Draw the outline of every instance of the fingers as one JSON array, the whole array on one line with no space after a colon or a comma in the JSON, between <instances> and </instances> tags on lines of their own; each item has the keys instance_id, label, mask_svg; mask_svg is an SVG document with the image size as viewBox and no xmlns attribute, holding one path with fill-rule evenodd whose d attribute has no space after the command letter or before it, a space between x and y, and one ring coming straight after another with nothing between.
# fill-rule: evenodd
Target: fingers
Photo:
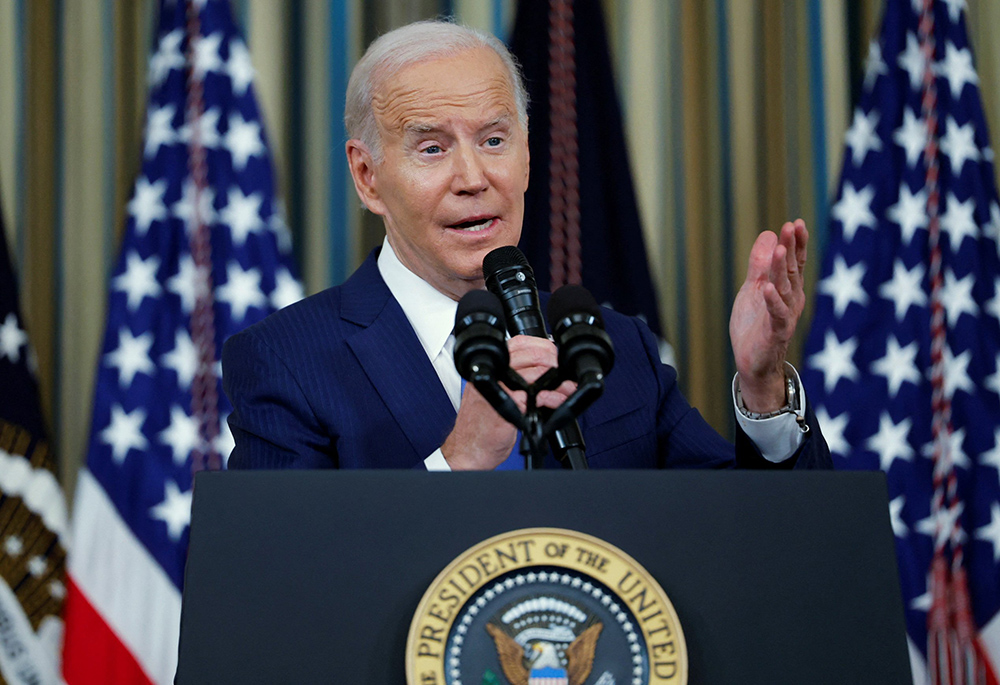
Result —
<instances>
[{"instance_id":1,"label":"fingers","mask_svg":"<svg viewBox=\"0 0 1000 685\"><path fill-rule=\"evenodd\" d=\"M513 391L504 384L500 383L502 389L513 399L522 415L527 410L527 393L524 391Z\"/></svg>"},{"instance_id":2,"label":"fingers","mask_svg":"<svg viewBox=\"0 0 1000 685\"><path fill-rule=\"evenodd\" d=\"M796 260L797 268L800 273L804 272L807 260L808 231L804 221L798 218L793 224L796 241L794 252Z\"/></svg>"},{"instance_id":3,"label":"fingers","mask_svg":"<svg viewBox=\"0 0 1000 685\"><path fill-rule=\"evenodd\" d=\"M556 409L576 390L576 384L570 381L566 381L553 390L544 390L537 393L535 403L537 407L543 407L551 409ZM514 401L522 414L527 411L527 393L524 391L512 391L503 384L500 385Z\"/></svg>"},{"instance_id":4,"label":"fingers","mask_svg":"<svg viewBox=\"0 0 1000 685\"><path fill-rule=\"evenodd\" d=\"M796 278L800 278L805 268L807 257L808 231L802 219L798 219L794 222L786 222L782 227L777 237L772 231L764 231L759 234L752 247L750 255L748 274L748 280L755 280L768 277L769 273L773 270L772 263L775 250L780 246L784 246L785 250L792 258L788 260L786 266L790 280L794 283Z\"/></svg>"},{"instance_id":5,"label":"fingers","mask_svg":"<svg viewBox=\"0 0 1000 685\"><path fill-rule=\"evenodd\" d=\"M788 255L788 248L783 244L779 244L775 248L772 254L768 281L769 280L783 300L787 301L791 297L792 291L792 285L790 277L790 269L789 264L792 260L787 259Z\"/></svg>"},{"instance_id":6,"label":"fingers","mask_svg":"<svg viewBox=\"0 0 1000 685\"><path fill-rule=\"evenodd\" d=\"M502 419L470 382L465 389L454 427L440 450L453 469L491 469L504 460L511 450L515 441L516 430ZM516 336L507 341L510 358L510 367L529 383L533 383L544 373L558 364L557 347L548 339L523 336ZM536 398L536 406L557 409L575 390L577 384L567 381L554 389L539 392ZM523 414L527 409L527 392L515 391L503 386Z\"/></svg>"},{"instance_id":7,"label":"fingers","mask_svg":"<svg viewBox=\"0 0 1000 685\"><path fill-rule=\"evenodd\" d=\"M544 373L558 364L558 352L554 343L548 339L525 336L516 336L507 341L510 355L510 367L529 383L533 383ZM545 390L538 393L536 400L537 406L555 409L576 389L577 384L567 381L552 390ZM526 410L526 394L523 392L511 393L522 412Z\"/></svg>"},{"instance_id":8,"label":"fingers","mask_svg":"<svg viewBox=\"0 0 1000 685\"><path fill-rule=\"evenodd\" d=\"M538 406L553 409L557 408L576 390L577 384L570 381L565 381L555 389L550 391L541 391L536 398L536 402Z\"/></svg>"},{"instance_id":9,"label":"fingers","mask_svg":"<svg viewBox=\"0 0 1000 685\"><path fill-rule=\"evenodd\" d=\"M779 243L784 246L789 256L786 262L786 270L793 289L798 289L802 282L807 256L808 231L803 220L798 219L794 222L788 222L783 225L780 234Z\"/></svg>"},{"instance_id":10,"label":"fingers","mask_svg":"<svg viewBox=\"0 0 1000 685\"><path fill-rule=\"evenodd\" d=\"M791 312L801 311L805 301L803 272L806 264L807 254L808 232L803 221L799 219L794 222L788 222L781 227L780 236L772 254L768 279L775 287L777 293Z\"/></svg>"},{"instance_id":11,"label":"fingers","mask_svg":"<svg viewBox=\"0 0 1000 685\"><path fill-rule=\"evenodd\" d=\"M773 252L778 241L773 232L764 230L756 239L751 249L746 280L751 283L767 278L770 269Z\"/></svg>"},{"instance_id":12,"label":"fingers","mask_svg":"<svg viewBox=\"0 0 1000 685\"><path fill-rule=\"evenodd\" d=\"M787 256L785 263L785 271L790 281L794 281L800 275L796 252L798 246L796 231L794 225L790 222L786 222L781 228L779 241L780 245L785 248L785 252Z\"/></svg>"},{"instance_id":13,"label":"fingers","mask_svg":"<svg viewBox=\"0 0 1000 685\"><path fill-rule=\"evenodd\" d=\"M765 302L771 321L771 328L775 331L783 331L787 326L791 317L791 308L780 294L773 283L767 283L762 290Z\"/></svg>"},{"instance_id":14,"label":"fingers","mask_svg":"<svg viewBox=\"0 0 1000 685\"><path fill-rule=\"evenodd\" d=\"M510 368L518 373L529 383L533 383L544 373L549 369L558 365L558 353L555 344L549 339L520 335L508 340L508 348L510 356Z\"/></svg>"},{"instance_id":15,"label":"fingers","mask_svg":"<svg viewBox=\"0 0 1000 685\"><path fill-rule=\"evenodd\" d=\"M805 304L803 277L807 254L808 232L804 222L800 219L783 225L778 233L766 230L758 236L751 251L748 277L734 301L730 322L730 332L738 370L743 377L754 377L762 369L768 372L776 368L780 369Z\"/></svg>"},{"instance_id":16,"label":"fingers","mask_svg":"<svg viewBox=\"0 0 1000 685\"><path fill-rule=\"evenodd\" d=\"M516 429L501 418L470 382L466 387L456 418L454 427L441 448L442 453L453 470L480 469L493 469L509 455L516 439Z\"/></svg>"}]
</instances>

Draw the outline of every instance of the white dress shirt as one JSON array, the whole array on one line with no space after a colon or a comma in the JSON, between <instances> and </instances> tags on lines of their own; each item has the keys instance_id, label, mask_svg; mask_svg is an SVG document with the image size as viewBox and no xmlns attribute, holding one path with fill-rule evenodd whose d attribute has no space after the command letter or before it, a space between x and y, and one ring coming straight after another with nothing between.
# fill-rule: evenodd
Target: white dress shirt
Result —
<instances>
[{"instance_id":1,"label":"white dress shirt","mask_svg":"<svg viewBox=\"0 0 1000 685\"><path fill-rule=\"evenodd\" d=\"M462 382L453 360L454 339L452 332L458 303L434 288L403 265L385 238L377 263L380 274L393 296L397 300L434 368L457 413L461 399ZM735 390L733 394L734 411L741 427L760 450L765 459L775 463L789 459L804 439L794 414L785 414L768 419L754 420L743 415L736 407ZM451 471L439 447L424 462L429 471ZM805 415L805 396L800 393L802 404L799 414ZM801 386L796 372L796 382Z\"/></svg>"}]
</instances>

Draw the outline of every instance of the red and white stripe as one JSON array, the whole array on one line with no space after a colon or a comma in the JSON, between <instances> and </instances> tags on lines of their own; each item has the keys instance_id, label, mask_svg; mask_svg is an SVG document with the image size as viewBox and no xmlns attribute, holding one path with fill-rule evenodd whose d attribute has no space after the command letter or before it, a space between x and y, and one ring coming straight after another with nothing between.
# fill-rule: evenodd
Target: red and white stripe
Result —
<instances>
[{"instance_id":1,"label":"red and white stripe","mask_svg":"<svg viewBox=\"0 0 1000 685\"><path fill-rule=\"evenodd\" d=\"M66 604L66 634L63 658L63 672L68 685L123 685L168 684L173 682L177 664L181 603L181 593L124 521L98 481L85 469L79 473L73 519L73 548L68 557L68 590Z\"/></svg>"}]
</instances>

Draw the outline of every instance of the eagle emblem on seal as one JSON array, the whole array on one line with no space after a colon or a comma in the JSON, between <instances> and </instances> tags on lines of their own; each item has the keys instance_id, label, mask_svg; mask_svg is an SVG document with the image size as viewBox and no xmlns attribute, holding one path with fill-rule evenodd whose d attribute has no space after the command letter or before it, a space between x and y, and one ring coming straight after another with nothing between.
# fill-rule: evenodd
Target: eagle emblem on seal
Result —
<instances>
[{"instance_id":1,"label":"eagle emblem on seal","mask_svg":"<svg viewBox=\"0 0 1000 685\"><path fill-rule=\"evenodd\" d=\"M597 643L604 625L595 617L574 604L558 597L538 597L507 606L485 626L493 640L502 671L510 685L583 685L592 671Z\"/></svg>"}]
</instances>

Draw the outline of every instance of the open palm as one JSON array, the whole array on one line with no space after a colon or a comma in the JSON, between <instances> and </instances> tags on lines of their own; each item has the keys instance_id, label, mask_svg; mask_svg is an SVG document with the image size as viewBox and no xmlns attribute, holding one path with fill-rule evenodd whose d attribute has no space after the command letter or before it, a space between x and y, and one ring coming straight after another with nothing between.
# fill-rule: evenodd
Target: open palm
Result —
<instances>
[{"instance_id":1,"label":"open palm","mask_svg":"<svg viewBox=\"0 0 1000 685\"><path fill-rule=\"evenodd\" d=\"M767 230L759 235L751 250L747 276L734 302L730 323L730 335L744 400L748 408L755 411L772 411L784 403L784 364L788 347L804 307L805 299L802 275L807 255L808 232L804 222L800 219L783 225L779 236Z\"/></svg>"}]
</instances>

